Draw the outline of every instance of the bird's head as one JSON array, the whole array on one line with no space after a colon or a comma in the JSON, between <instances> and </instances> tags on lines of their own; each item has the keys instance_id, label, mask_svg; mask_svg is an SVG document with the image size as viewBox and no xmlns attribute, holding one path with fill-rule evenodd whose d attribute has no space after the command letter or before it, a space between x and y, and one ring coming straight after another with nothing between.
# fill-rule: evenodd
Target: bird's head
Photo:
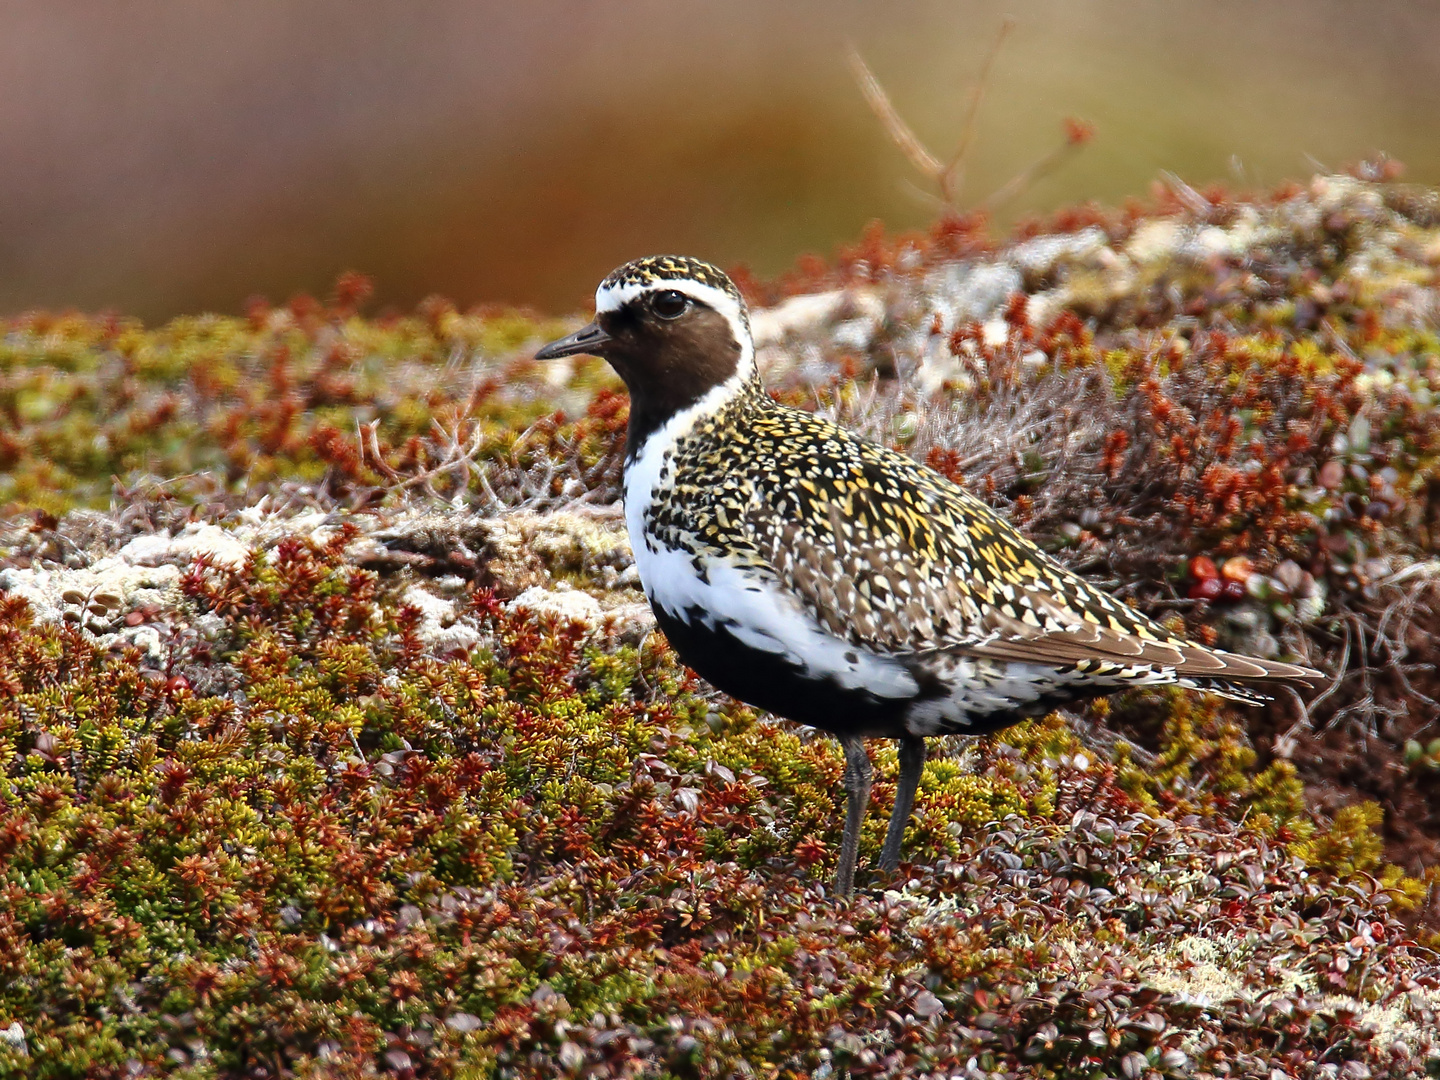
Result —
<instances>
[{"instance_id":1,"label":"bird's head","mask_svg":"<svg viewBox=\"0 0 1440 1080\"><path fill-rule=\"evenodd\" d=\"M662 421L701 400L715 388L741 384L754 373L754 349L745 302L727 275L709 263L683 256L653 256L631 261L611 272L596 289L596 318L585 327L540 349L535 358L545 360L584 353L605 358L625 382L632 398L632 421L638 411Z\"/></svg>"}]
</instances>

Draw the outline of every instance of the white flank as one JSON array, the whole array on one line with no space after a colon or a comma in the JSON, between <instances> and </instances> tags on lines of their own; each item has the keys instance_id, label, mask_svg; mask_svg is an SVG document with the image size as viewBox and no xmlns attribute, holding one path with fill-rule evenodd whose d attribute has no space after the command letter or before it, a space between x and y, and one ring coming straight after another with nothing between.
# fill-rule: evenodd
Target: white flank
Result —
<instances>
[{"instance_id":1,"label":"white flank","mask_svg":"<svg viewBox=\"0 0 1440 1080\"><path fill-rule=\"evenodd\" d=\"M1143 668L1120 669L1106 677L1074 671L1062 672L1055 667L1014 661L987 661L965 656L954 656L940 661L936 675L950 690L949 695L918 702L907 711L904 724L910 734L922 736L965 731L969 716L980 717L1013 708L1022 709L1038 700L1045 694L1062 688L1069 683L1081 683L1092 686L1108 683L1117 690L1127 686L1174 683L1176 679L1173 670L1160 668L1148 671Z\"/></svg>"}]
</instances>

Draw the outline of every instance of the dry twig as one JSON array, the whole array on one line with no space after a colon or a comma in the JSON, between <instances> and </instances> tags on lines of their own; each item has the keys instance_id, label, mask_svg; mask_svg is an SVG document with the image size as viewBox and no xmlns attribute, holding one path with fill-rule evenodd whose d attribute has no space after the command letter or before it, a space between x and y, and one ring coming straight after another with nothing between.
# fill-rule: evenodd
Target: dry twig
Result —
<instances>
[{"instance_id":1,"label":"dry twig","mask_svg":"<svg viewBox=\"0 0 1440 1080\"><path fill-rule=\"evenodd\" d=\"M923 199L951 212L959 212L969 156L973 144L979 110L1001 47L1015 25L1015 20L1006 18L982 64L980 73L971 91L960 138L954 151L944 163L928 149L899 113L883 86L853 45L849 49L848 60L859 89L891 139L921 175L938 189L938 198L925 191L905 185ZM988 212L1006 203L1037 181L1053 172L1094 136L1093 125L1068 117L1064 122L1066 138L1061 145L1018 174L980 202L979 207Z\"/></svg>"}]
</instances>

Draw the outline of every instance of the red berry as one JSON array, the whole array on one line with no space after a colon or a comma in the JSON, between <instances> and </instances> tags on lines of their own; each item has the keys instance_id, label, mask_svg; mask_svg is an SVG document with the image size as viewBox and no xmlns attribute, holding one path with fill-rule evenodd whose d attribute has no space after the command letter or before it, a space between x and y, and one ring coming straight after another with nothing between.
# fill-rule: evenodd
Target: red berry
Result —
<instances>
[{"instance_id":1,"label":"red berry","mask_svg":"<svg viewBox=\"0 0 1440 1080\"><path fill-rule=\"evenodd\" d=\"M1187 594L1190 599L1214 600L1222 593L1223 585L1216 576L1195 581L1190 587Z\"/></svg>"},{"instance_id":2,"label":"red berry","mask_svg":"<svg viewBox=\"0 0 1440 1080\"><path fill-rule=\"evenodd\" d=\"M1212 580L1218 578L1219 573L1213 560L1205 556L1197 556L1191 560L1189 568L1190 576L1198 581Z\"/></svg>"},{"instance_id":3,"label":"red berry","mask_svg":"<svg viewBox=\"0 0 1440 1080\"><path fill-rule=\"evenodd\" d=\"M1225 561L1221 569L1222 576L1230 582L1236 582L1244 584L1254 572L1254 566L1250 559L1244 556L1235 556Z\"/></svg>"}]
</instances>

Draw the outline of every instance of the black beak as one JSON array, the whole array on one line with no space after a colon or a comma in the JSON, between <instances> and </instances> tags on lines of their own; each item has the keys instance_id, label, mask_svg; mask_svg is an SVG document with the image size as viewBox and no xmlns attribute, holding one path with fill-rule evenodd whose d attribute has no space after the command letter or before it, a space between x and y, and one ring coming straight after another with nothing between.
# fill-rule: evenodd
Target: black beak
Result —
<instances>
[{"instance_id":1,"label":"black beak","mask_svg":"<svg viewBox=\"0 0 1440 1080\"><path fill-rule=\"evenodd\" d=\"M612 340L597 323L593 321L578 331L545 345L535 355L536 360L550 360L578 354L602 355L601 349Z\"/></svg>"}]
</instances>

